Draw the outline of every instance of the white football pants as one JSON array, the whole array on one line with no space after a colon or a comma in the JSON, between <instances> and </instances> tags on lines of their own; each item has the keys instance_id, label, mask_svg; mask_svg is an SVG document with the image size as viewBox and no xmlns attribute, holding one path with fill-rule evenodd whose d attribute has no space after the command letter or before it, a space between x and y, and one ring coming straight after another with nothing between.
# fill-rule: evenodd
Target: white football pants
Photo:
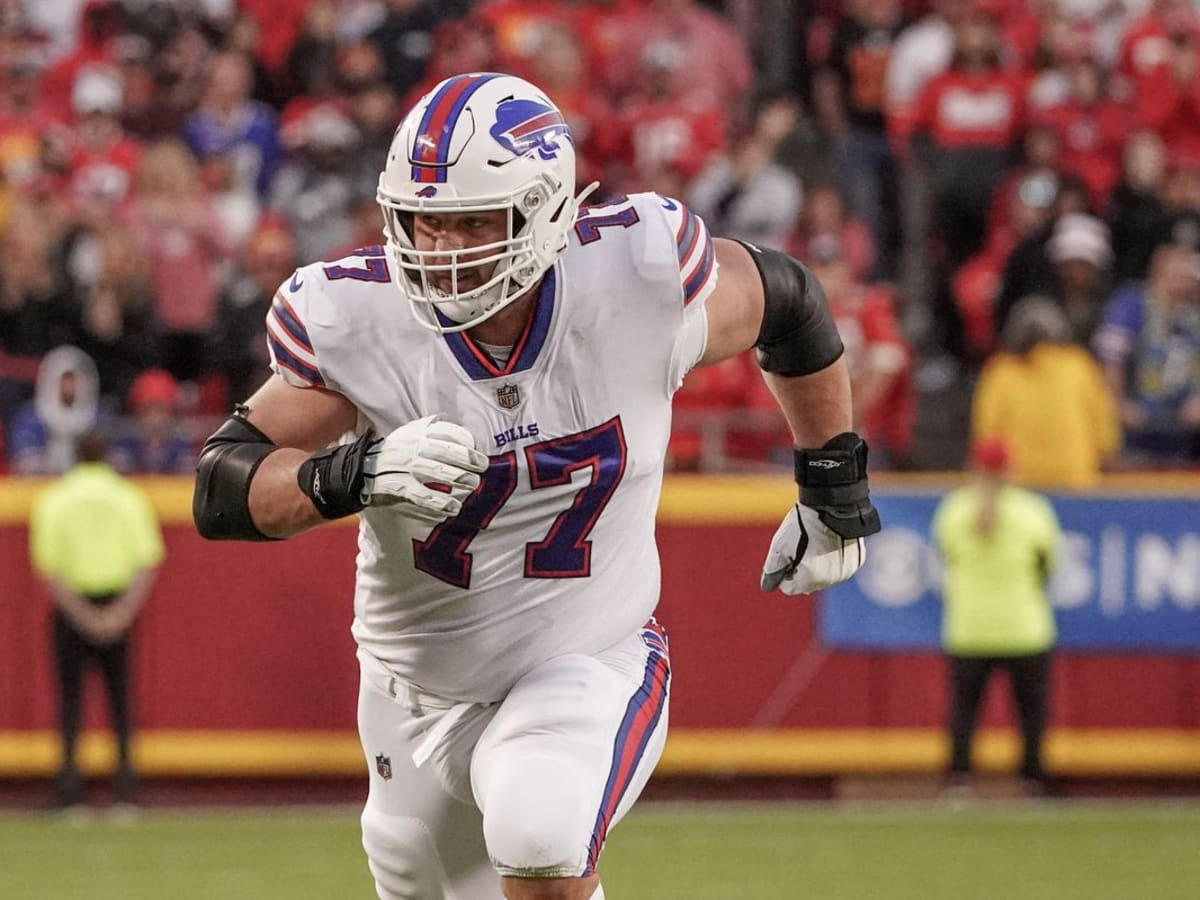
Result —
<instances>
[{"instance_id":1,"label":"white football pants","mask_svg":"<svg viewBox=\"0 0 1200 900\"><path fill-rule=\"evenodd\" d=\"M362 817L363 841L380 900L502 900L499 875L526 877L567 877L593 874L607 833L633 805L657 763L666 739L670 672L664 635L653 621L640 632L595 656L568 655L548 660L522 677L500 703L460 704L416 692L393 676L376 660L360 651L359 731L370 774L370 791Z\"/></svg>"}]
</instances>

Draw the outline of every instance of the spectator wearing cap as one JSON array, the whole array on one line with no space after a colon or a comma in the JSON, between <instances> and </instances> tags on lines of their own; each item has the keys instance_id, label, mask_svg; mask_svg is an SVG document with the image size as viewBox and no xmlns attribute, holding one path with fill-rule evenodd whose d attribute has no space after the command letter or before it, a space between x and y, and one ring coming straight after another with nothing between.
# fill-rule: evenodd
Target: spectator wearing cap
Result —
<instances>
[{"instance_id":1,"label":"spectator wearing cap","mask_svg":"<svg viewBox=\"0 0 1200 900\"><path fill-rule=\"evenodd\" d=\"M1048 715L1048 694L1051 656L1058 634L1046 586L1058 556L1063 534L1049 499L1009 482L1010 457L1004 442L994 438L973 442L969 456L970 480L941 499L932 518L933 540L942 559L942 645L949 669L949 712L947 729L951 751L947 777L949 786L969 789L972 745L984 692L994 670L1008 673L1022 744L1019 772L1032 795L1044 794L1046 778L1041 748Z\"/></svg>"},{"instance_id":2,"label":"spectator wearing cap","mask_svg":"<svg viewBox=\"0 0 1200 900\"><path fill-rule=\"evenodd\" d=\"M287 221L295 239L298 256L303 259L329 259L350 241L354 228L353 210L355 202L363 193L363 185L350 164L361 138L349 117L334 103L316 105L289 127L295 155L279 170L272 192L270 210Z\"/></svg>"},{"instance_id":3,"label":"spectator wearing cap","mask_svg":"<svg viewBox=\"0 0 1200 900\"><path fill-rule=\"evenodd\" d=\"M1047 244L1047 256L1053 267L1053 281L1049 295L1066 312L1072 339L1083 346L1089 346L1100 321L1110 289L1109 273L1112 257L1107 226L1100 220L1084 213L1071 213L1059 219Z\"/></svg>"},{"instance_id":4,"label":"spectator wearing cap","mask_svg":"<svg viewBox=\"0 0 1200 900\"><path fill-rule=\"evenodd\" d=\"M126 198L142 152L141 143L125 132L121 119L123 107L123 89L119 73L115 69L105 66L90 66L80 70L75 81L71 97L74 119L67 149L71 195L79 202L88 202L94 197L117 205Z\"/></svg>"},{"instance_id":5,"label":"spectator wearing cap","mask_svg":"<svg viewBox=\"0 0 1200 900\"><path fill-rule=\"evenodd\" d=\"M1116 292L1107 305L1094 343L1125 427L1126 437L1124 455L1129 462L1145 466L1166 467L1188 465L1200 460L1200 263L1194 249L1178 244L1164 244L1155 251L1147 281L1127 284Z\"/></svg>"},{"instance_id":6,"label":"spectator wearing cap","mask_svg":"<svg viewBox=\"0 0 1200 900\"><path fill-rule=\"evenodd\" d=\"M1049 256L1047 247L1059 221L1067 215L1089 213L1089 193L1085 184L1077 178L1061 175L1054 180L1053 199L1045 223L1016 244L1004 265L1000 292L996 300L995 319L997 332L1002 330L1013 305L1024 297L1034 294L1051 294L1055 291L1056 277L1055 267Z\"/></svg>"},{"instance_id":7,"label":"spectator wearing cap","mask_svg":"<svg viewBox=\"0 0 1200 900\"><path fill-rule=\"evenodd\" d=\"M1102 370L1086 348L1073 340L1067 316L1061 306L1051 298L1034 296L1017 303L1002 333L999 351L986 361L976 387L971 408L971 431L977 440L1004 438L1010 451L1012 472L1017 482L1032 487L1081 489L1095 486L1103 469L1119 450L1120 432L1118 416Z\"/></svg>"},{"instance_id":8,"label":"spectator wearing cap","mask_svg":"<svg viewBox=\"0 0 1200 900\"><path fill-rule=\"evenodd\" d=\"M128 414L112 443L112 457L115 468L125 474L184 474L193 471L196 457L195 441L188 434L177 416L178 385L170 373L162 369L149 369L138 376L129 389L126 410Z\"/></svg>"}]
</instances>

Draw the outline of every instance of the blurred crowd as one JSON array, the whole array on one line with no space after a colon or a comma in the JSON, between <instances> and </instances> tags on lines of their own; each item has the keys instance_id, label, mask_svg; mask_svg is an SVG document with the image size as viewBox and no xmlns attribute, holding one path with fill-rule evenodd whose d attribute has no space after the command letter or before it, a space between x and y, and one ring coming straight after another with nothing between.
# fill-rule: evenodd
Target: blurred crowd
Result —
<instances>
[{"instance_id":1,"label":"blurred crowd","mask_svg":"<svg viewBox=\"0 0 1200 900\"><path fill-rule=\"evenodd\" d=\"M650 189L684 200L719 234L784 249L811 265L825 287L848 349L857 421L878 466L919 467L921 403L938 385L971 394L969 421L944 423L934 441L999 436L1012 444L1018 478L1043 484L1086 486L1104 466L1183 467L1200 461L1200 16L1194 0L851 0L792 4L743 0L0 0L0 457L9 473L54 474L69 465L75 435L99 423L113 433L118 466L129 472L189 472L199 437L268 375L264 317L274 293L297 265L380 242L375 182L399 116L442 77L472 69L515 72L539 84L568 116L580 158L579 183L602 182L597 198ZM694 373L678 396L671 465L698 470L788 464L791 447L750 354Z\"/></svg>"}]
</instances>

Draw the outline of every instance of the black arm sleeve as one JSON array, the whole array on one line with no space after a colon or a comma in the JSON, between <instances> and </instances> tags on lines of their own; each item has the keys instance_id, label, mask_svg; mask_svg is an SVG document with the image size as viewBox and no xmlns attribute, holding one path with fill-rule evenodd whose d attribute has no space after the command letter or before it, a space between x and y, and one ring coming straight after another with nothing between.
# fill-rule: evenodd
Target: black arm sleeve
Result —
<instances>
[{"instance_id":1,"label":"black arm sleeve","mask_svg":"<svg viewBox=\"0 0 1200 900\"><path fill-rule=\"evenodd\" d=\"M205 443L199 456L193 500L193 516L198 532L207 539L264 541L276 539L262 533L254 524L249 509L248 493L253 475L264 458L276 449L275 443L247 420L245 407L239 407Z\"/></svg>"},{"instance_id":2,"label":"black arm sleeve","mask_svg":"<svg viewBox=\"0 0 1200 900\"><path fill-rule=\"evenodd\" d=\"M812 271L786 254L739 241L749 252L757 267L764 289L764 314L756 344L758 364L765 371L784 376L803 376L822 370L837 360L844 350L823 289Z\"/></svg>"}]
</instances>

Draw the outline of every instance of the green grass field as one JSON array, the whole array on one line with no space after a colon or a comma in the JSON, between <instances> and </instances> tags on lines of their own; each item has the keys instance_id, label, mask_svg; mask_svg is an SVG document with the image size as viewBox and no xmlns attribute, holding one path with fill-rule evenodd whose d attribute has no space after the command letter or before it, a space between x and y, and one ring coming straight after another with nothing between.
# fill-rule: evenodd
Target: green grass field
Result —
<instances>
[{"instance_id":1,"label":"green grass field","mask_svg":"<svg viewBox=\"0 0 1200 900\"><path fill-rule=\"evenodd\" d=\"M644 805L611 835L601 866L608 900L905 900L1127 900L1194 900L1200 896L1200 805L1168 804L1151 805L979 805L956 810L931 806L778 806ZM51 817L0 816L0 897L4 900L317 900L374 897L359 846L356 811L340 809L268 812L150 812L127 824L100 817L80 823Z\"/></svg>"}]
</instances>

